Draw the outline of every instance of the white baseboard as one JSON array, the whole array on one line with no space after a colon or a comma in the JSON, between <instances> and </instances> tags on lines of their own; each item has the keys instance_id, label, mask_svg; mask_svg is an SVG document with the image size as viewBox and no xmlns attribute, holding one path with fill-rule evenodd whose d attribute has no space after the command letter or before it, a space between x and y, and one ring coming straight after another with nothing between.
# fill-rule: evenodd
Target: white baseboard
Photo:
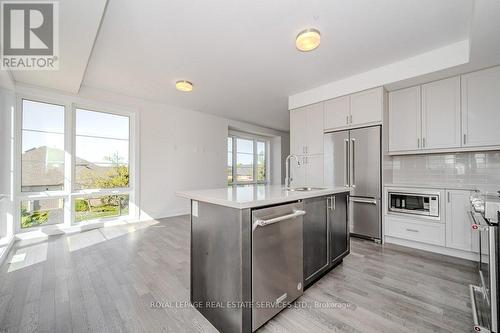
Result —
<instances>
[{"instance_id":1,"label":"white baseboard","mask_svg":"<svg viewBox=\"0 0 500 333\"><path fill-rule=\"evenodd\" d=\"M479 261L479 255L476 253L453 249L440 246L432 245L414 241L407 240L389 236L385 236L385 243L389 243L408 247L441 254L460 258L475 261Z\"/></svg>"},{"instance_id":2,"label":"white baseboard","mask_svg":"<svg viewBox=\"0 0 500 333\"><path fill-rule=\"evenodd\" d=\"M1 266L7 257L15 241L15 238L13 237L5 237L0 239L0 264Z\"/></svg>"},{"instance_id":3,"label":"white baseboard","mask_svg":"<svg viewBox=\"0 0 500 333\"><path fill-rule=\"evenodd\" d=\"M175 217L179 216L188 215L191 213L189 209L182 209L180 210L176 210L170 211L160 216L153 216L143 213L141 213L140 219L141 221L154 220L167 218L171 217Z\"/></svg>"}]
</instances>

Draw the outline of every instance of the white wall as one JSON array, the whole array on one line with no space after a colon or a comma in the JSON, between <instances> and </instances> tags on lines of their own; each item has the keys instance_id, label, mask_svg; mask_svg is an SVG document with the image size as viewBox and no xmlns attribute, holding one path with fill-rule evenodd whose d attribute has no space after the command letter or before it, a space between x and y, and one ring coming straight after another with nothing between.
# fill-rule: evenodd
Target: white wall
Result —
<instances>
[{"instance_id":1,"label":"white wall","mask_svg":"<svg viewBox=\"0 0 500 333\"><path fill-rule=\"evenodd\" d=\"M393 156L393 182L403 184L440 184L454 186L458 184L474 186L483 191L490 191L494 193L500 189L500 151L486 151L484 152L470 152L431 154Z\"/></svg>"},{"instance_id":2,"label":"white wall","mask_svg":"<svg viewBox=\"0 0 500 333\"><path fill-rule=\"evenodd\" d=\"M465 64L469 61L469 40L464 40L396 62L339 80L325 84L315 88L289 96L289 110L345 95L361 91L420 76L453 67Z\"/></svg>"},{"instance_id":3,"label":"white wall","mask_svg":"<svg viewBox=\"0 0 500 333\"><path fill-rule=\"evenodd\" d=\"M281 182L281 162L283 154L288 154L288 133L231 120L199 112L112 93L87 87L82 87L78 96L73 97L94 104L137 111L140 130L140 147L138 156L140 177L139 182L139 197L141 212L141 219L158 218L189 213L189 200L176 197L175 192L181 190L223 187L227 186L226 165L227 153L226 149L228 129L230 127L257 134L272 137L272 148L280 147L279 151L275 148L271 161L273 182ZM29 86L17 86L18 92L46 96L51 99L72 97L71 95Z\"/></svg>"},{"instance_id":4,"label":"white wall","mask_svg":"<svg viewBox=\"0 0 500 333\"><path fill-rule=\"evenodd\" d=\"M155 218L188 213L190 208L188 200L176 197L174 191L183 190L222 187L227 186L226 165L227 152L226 148L228 127L225 119L187 110L167 106L155 105L150 105L140 111L141 115L141 150L140 154L141 172L141 211L146 214L140 218L151 217Z\"/></svg>"}]
</instances>

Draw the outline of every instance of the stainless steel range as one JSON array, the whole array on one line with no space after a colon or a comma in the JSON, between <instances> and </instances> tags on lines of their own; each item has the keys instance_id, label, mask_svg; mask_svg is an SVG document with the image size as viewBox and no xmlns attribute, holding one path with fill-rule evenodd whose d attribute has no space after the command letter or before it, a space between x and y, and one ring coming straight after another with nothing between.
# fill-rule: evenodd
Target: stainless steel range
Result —
<instances>
[{"instance_id":1,"label":"stainless steel range","mask_svg":"<svg viewBox=\"0 0 500 333\"><path fill-rule=\"evenodd\" d=\"M469 212L473 222L472 227L476 232L479 241L480 259L479 266L480 286L470 285L470 292L474 323L474 330L478 332L488 332L499 333L500 306L499 293L499 241L500 237L499 233L500 203L500 192L496 195L492 195L477 193L471 197L471 210Z\"/></svg>"}]
</instances>

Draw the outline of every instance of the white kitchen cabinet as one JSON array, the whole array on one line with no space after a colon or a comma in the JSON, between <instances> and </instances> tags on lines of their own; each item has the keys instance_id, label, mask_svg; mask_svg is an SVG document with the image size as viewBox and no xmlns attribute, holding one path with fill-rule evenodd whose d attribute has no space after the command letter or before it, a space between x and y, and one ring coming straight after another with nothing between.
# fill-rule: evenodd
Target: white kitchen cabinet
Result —
<instances>
[{"instance_id":1,"label":"white kitchen cabinet","mask_svg":"<svg viewBox=\"0 0 500 333\"><path fill-rule=\"evenodd\" d=\"M324 103L318 103L307 107L307 119L306 142L306 154L323 154L324 130Z\"/></svg>"},{"instance_id":2,"label":"white kitchen cabinet","mask_svg":"<svg viewBox=\"0 0 500 333\"><path fill-rule=\"evenodd\" d=\"M325 106L324 119L325 129L333 129L345 127L349 125L350 105L350 96L343 96L336 98L332 99L325 102Z\"/></svg>"},{"instance_id":3,"label":"white kitchen cabinet","mask_svg":"<svg viewBox=\"0 0 500 333\"><path fill-rule=\"evenodd\" d=\"M292 179L291 183L291 187L301 187L306 186L306 163L305 156L297 156L300 163L300 165L299 166L293 158L290 162L291 164L291 175L290 175Z\"/></svg>"},{"instance_id":4,"label":"white kitchen cabinet","mask_svg":"<svg viewBox=\"0 0 500 333\"><path fill-rule=\"evenodd\" d=\"M433 221L419 220L415 219L392 216L387 215L385 219L385 235L402 239L418 242L441 246L445 246L445 224Z\"/></svg>"},{"instance_id":5,"label":"white kitchen cabinet","mask_svg":"<svg viewBox=\"0 0 500 333\"><path fill-rule=\"evenodd\" d=\"M324 129L323 114L324 103L318 103L290 111L290 152L297 155L312 154L323 154L323 133Z\"/></svg>"},{"instance_id":6,"label":"white kitchen cabinet","mask_svg":"<svg viewBox=\"0 0 500 333\"><path fill-rule=\"evenodd\" d=\"M456 148L461 146L461 127L460 96L460 77L454 77L443 80L435 81L421 86L422 112L422 128L421 149L427 149Z\"/></svg>"},{"instance_id":7,"label":"white kitchen cabinet","mask_svg":"<svg viewBox=\"0 0 500 333\"><path fill-rule=\"evenodd\" d=\"M462 92L462 134L463 146L468 147L475 147L500 145L500 66L468 74L461 76Z\"/></svg>"},{"instance_id":8,"label":"white kitchen cabinet","mask_svg":"<svg viewBox=\"0 0 500 333\"><path fill-rule=\"evenodd\" d=\"M419 86L389 92L389 151L407 151L420 149L421 127L421 109L420 86Z\"/></svg>"},{"instance_id":9,"label":"white kitchen cabinet","mask_svg":"<svg viewBox=\"0 0 500 333\"><path fill-rule=\"evenodd\" d=\"M383 104L384 91L382 87L376 88L349 95L336 98L325 102L325 106L324 129L329 130L351 128L374 124L378 124L382 122Z\"/></svg>"},{"instance_id":10,"label":"white kitchen cabinet","mask_svg":"<svg viewBox=\"0 0 500 333\"><path fill-rule=\"evenodd\" d=\"M305 154L305 149L307 138L307 128L306 130L307 122L307 108L298 108L300 109L290 110L290 153L297 155Z\"/></svg>"},{"instance_id":11,"label":"white kitchen cabinet","mask_svg":"<svg viewBox=\"0 0 500 333\"><path fill-rule=\"evenodd\" d=\"M382 122L383 104L383 87L372 89L353 94L350 97L350 126L358 126L375 123Z\"/></svg>"},{"instance_id":12,"label":"white kitchen cabinet","mask_svg":"<svg viewBox=\"0 0 500 333\"><path fill-rule=\"evenodd\" d=\"M470 208L470 201L469 203L470 192L461 190L446 190L446 247L452 248L465 251L470 251L474 250L472 244L472 227L467 215Z\"/></svg>"},{"instance_id":13,"label":"white kitchen cabinet","mask_svg":"<svg viewBox=\"0 0 500 333\"><path fill-rule=\"evenodd\" d=\"M300 186L319 187L324 186L323 165L324 161L323 154L319 154L315 155L309 155L299 156L300 166L297 165L294 160L291 161L292 165L291 171L292 179L291 187L302 187Z\"/></svg>"},{"instance_id":14,"label":"white kitchen cabinet","mask_svg":"<svg viewBox=\"0 0 500 333\"><path fill-rule=\"evenodd\" d=\"M312 187L319 187L324 186L324 154L319 154L317 155L310 155L306 156L306 185Z\"/></svg>"}]
</instances>

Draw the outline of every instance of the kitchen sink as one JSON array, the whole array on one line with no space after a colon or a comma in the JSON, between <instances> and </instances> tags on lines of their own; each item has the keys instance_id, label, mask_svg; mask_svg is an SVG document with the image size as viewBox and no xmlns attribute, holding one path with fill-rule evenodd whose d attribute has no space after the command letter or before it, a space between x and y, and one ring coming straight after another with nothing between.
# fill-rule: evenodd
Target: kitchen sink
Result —
<instances>
[{"instance_id":1,"label":"kitchen sink","mask_svg":"<svg viewBox=\"0 0 500 333\"><path fill-rule=\"evenodd\" d=\"M305 191L322 190L326 188L314 187L298 187L294 188L287 188L287 191Z\"/></svg>"}]
</instances>

